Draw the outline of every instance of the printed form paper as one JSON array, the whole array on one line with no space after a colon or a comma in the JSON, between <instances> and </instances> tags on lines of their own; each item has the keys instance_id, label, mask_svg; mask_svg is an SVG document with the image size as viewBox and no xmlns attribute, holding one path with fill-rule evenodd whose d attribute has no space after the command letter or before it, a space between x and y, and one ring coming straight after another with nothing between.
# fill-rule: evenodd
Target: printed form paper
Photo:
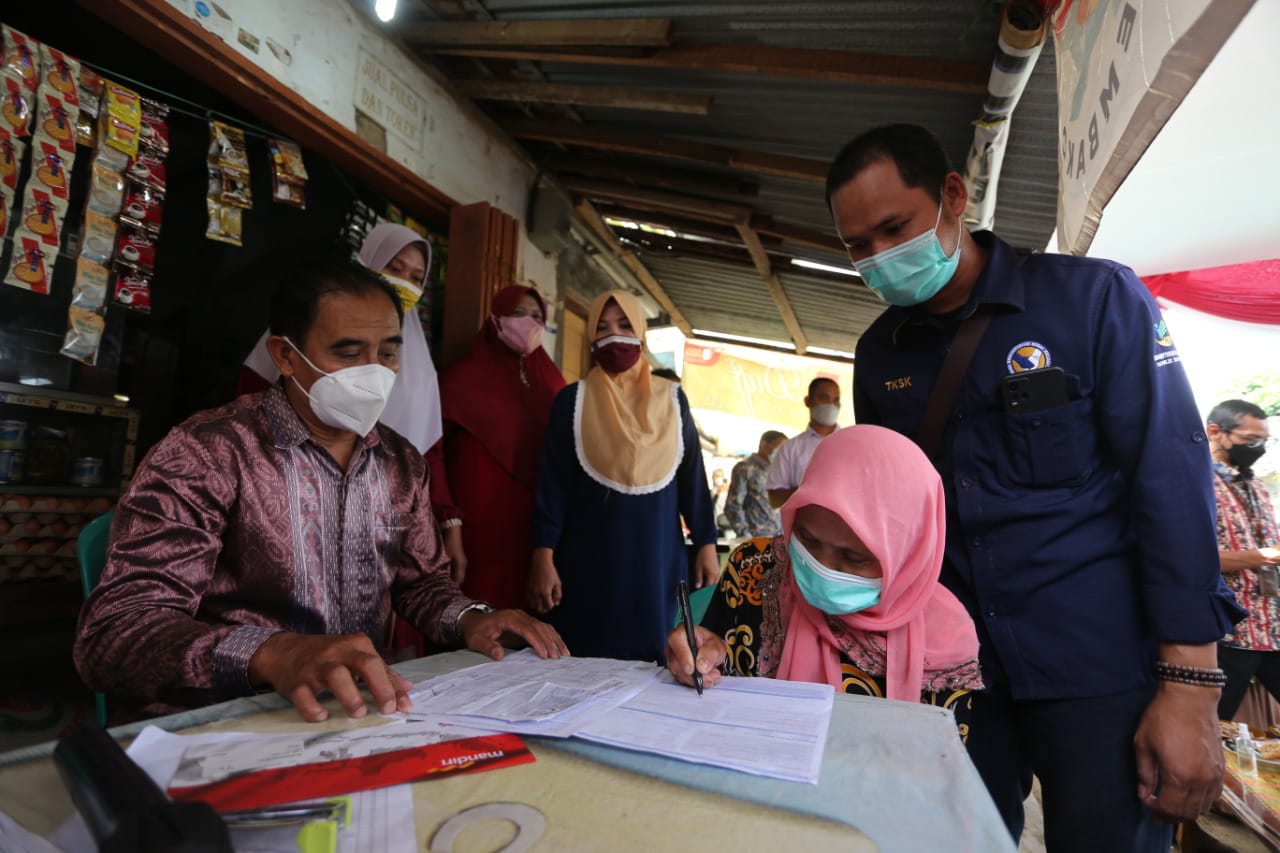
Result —
<instances>
[{"instance_id":1,"label":"printed form paper","mask_svg":"<svg viewBox=\"0 0 1280 853\"><path fill-rule=\"evenodd\" d=\"M541 659L526 649L497 662L483 664L421 682L409 693L415 708L404 716L412 721L423 717L479 729L567 738L591 720L628 700L654 682L662 671L652 663L596 658Z\"/></svg>"},{"instance_id":2,"label":"printed form paper","mask_svg":"<svg viewBox=\"0 0 1280 853\"><path fill-rule=\"evenodd\" d=\"M668 672L662 678L619 707L608 712L576 733L579 738L609 745L786 780L817 784L833 705L834 690L830 685L782 681L768 678L726 677L699 696L693 689L677 684Z\"/></svg>"}]
</instances>

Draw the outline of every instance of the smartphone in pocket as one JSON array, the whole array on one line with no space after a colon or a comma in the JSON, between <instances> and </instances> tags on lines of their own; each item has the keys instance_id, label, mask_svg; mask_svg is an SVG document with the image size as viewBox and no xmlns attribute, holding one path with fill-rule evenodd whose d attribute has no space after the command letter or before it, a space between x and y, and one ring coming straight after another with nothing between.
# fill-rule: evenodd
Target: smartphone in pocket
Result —
<instances>
[{"instance_id":1,"label":"smartphone in pocket","mask_svg":"<svg viewBox=\"0 0 1280 853\"><path fill-rule=\"evenodd\" d=\"M1000 382L1005 413L1021 413L1039 411L1068 403L1066 375L1062 369L1057 367L1047 367L1034 370L1014 373L1004 377Z\"/></svg>"}]
</instances>

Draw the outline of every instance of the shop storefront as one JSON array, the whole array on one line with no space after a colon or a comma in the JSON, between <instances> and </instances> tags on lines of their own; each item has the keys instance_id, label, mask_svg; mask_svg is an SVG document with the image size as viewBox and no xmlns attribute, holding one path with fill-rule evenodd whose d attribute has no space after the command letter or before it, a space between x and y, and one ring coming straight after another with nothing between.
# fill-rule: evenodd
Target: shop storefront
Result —
<instances>
[{"instance_id":1,"label":"shop storefront","mask_svg":"<svg viewBox=\"0 0 1280 853\"><path fill-rule=\"evenodd\" d=\"M299 256L357 246L378 220L402 221L429 239L436 259L417 311L438 364L464 352L496 288L520 278L554 289L554 267L522 245L518 221L490 201L503 201L511 211L533 172L511 152L482 139L506 185L496 191L456 180L446 192L425 178L401 135L426 148L429 128L451 120L413 85L423 124L415 130L388 112L380 141L377 122L361 111L360 134L225 43L174 3L52 3L5 9L0 134L0 375L0 648L0 666L65 656L81 597L75 539L86 523L110 510L146 450L183 418L231 399L241 362L265 327L269 296L279 272ZM373 31L353 40L354 49L367 50L373 72L393 66L395 46ZM293 43L291 60L301 65L327 62L320 46ZM362 93L358 74L331 97L353 101ZM454 118L453 135L475 131Z\"/></svg>"}]
</instances>

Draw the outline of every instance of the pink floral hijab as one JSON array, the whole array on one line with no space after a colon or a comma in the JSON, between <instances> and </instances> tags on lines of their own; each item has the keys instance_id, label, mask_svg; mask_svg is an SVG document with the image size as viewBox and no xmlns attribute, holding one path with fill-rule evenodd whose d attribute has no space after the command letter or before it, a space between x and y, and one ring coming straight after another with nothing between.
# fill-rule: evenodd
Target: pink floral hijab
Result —
<instances>
[{"instance_id":1,"label":"pink floral hijab","mask_svg":"<svg viewBox=\"0 0 1280 853\"><path fill-rule=\"evenodd\" d=\"M930 462L910 439L882 427L861 425L835 432L819 443L798 489L781 509L783 533L774 546L776 560L783 568L780 589L781 634L785 639L775 675L788 680L828 683L842 690L841 655L850 633L882 633L887 646L886 681L888 698L919 702L928 673L950 670L978 657L978 641L973 621L961 603L938 582L945 548L945 508L942 482ZM850 615L829 616L808 603L797 588L786 549L797 509L816 504L836 513L877 557L884 571L880 603Z\"/></svg>"}]
</instances>

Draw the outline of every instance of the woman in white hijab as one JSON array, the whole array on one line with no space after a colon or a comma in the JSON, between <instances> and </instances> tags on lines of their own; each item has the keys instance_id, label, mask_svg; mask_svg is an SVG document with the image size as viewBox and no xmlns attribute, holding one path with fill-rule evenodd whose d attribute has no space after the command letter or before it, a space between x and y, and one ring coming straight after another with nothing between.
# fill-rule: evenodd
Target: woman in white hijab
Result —
<instances>
[{"instance_id":1,"label":"woman in white hijab","mask_svg":"<svg viewBox=\"0 0 1280 853\"><path fill-rule=\"evenodd\" d=\"M433 510L444 535L446 550L452 561L455 577L465 573L466 560L462 545L461 514L454 505L448 488L440 442L443 432L440 397L437 375L417 313L413 309L421 297L432 259L430 244L419 234L402 225L384 222L372 229L366 238L359 253L359 260L365 266L382 274L397 290L404 311L403 340L398 374L380 422L401 434L426 456L430 467ZM268 333L264 334L245 361L237 388L237 395L263 390L278 379L279 375L265 348Z\"/></svg>"}]
</instances>

